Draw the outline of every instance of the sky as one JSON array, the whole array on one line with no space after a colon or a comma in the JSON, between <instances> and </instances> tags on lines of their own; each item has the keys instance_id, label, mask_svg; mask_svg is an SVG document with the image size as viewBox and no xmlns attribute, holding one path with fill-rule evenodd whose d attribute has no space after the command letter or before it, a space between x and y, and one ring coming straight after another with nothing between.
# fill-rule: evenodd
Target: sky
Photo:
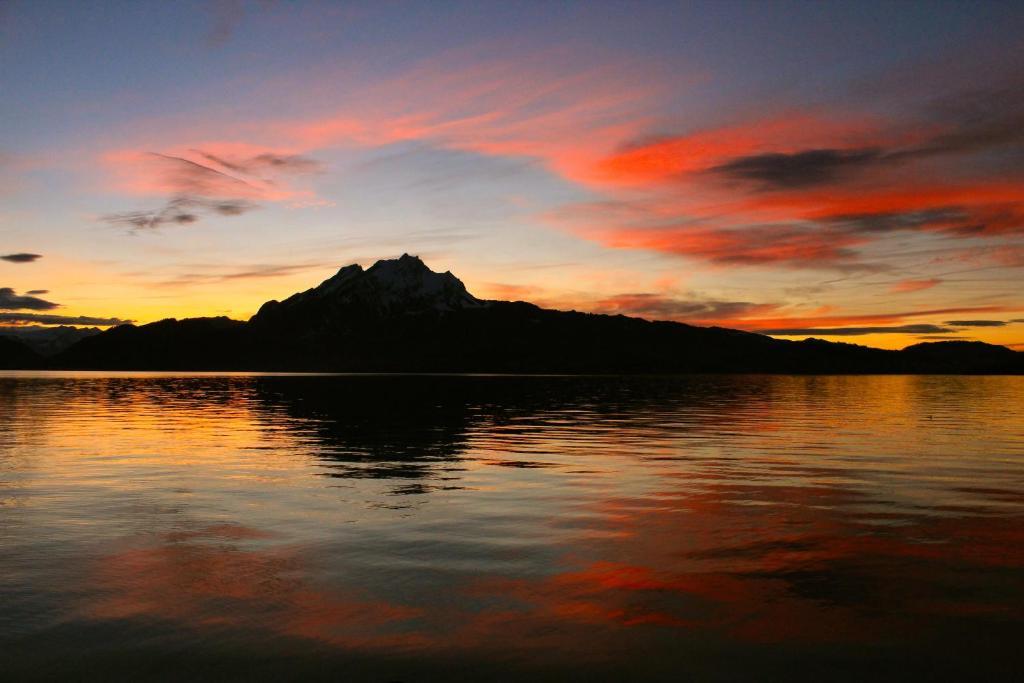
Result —
<instances>
[{"instance_id":1,"label":"sky","mask_svg":"<svg viewBox=\"0 0 1024 683\"><path fill-rule=\"evenodd\" d=\"M460 2L71 2L0 0L0 325L103 325L218 314L246 320L264 302L315 286L345 265L416 253L436 271L451 270L477 297L531 301L543 306L741 328L796 340L810 336L887 348L943 339L975 339L1024 349L1024 33L1024 5L1018 2Z\"/></svg>"}]
</instances>

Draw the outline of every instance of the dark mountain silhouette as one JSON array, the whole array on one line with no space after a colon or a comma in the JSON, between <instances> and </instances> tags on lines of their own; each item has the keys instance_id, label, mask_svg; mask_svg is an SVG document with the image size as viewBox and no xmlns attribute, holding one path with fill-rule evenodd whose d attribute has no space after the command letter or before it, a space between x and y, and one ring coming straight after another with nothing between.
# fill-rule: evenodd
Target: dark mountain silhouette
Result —
<instances>
[{"instance_id":1,"label":"dark mountain silhouette","mask_svg":"<svg viewBox=\"0 0 1024 683\"><path fill-rule=\"evenodd\" d=\"M34 351L22 342L7 336L0 336L0 369L33 369L39 367L43 359Z\"/></svg>"},{"instance_id":2,"label":"dark mountain silhouette","mask_svg":"<svg viewBox=\"0 0 1024 683\"><path fill-rule=\"evenodd\" d=\"M400 259L379 261L369 269L349 265L315 288L264 305L247 323L223 318L168 320L141 326L124 325L80 341L51 360L51 367L90 369L239 370L389 372L676 373L717 372L860 373L1016 373L1024 371L1024 355L1002 347L974 342L942 342L916 345L898 352L812 339L794 343L744 331L626 317L547 310L525 302L484 301L472 296L454 274L433 272L419 258L403 255Z\"/></svg>"}]
</instances>

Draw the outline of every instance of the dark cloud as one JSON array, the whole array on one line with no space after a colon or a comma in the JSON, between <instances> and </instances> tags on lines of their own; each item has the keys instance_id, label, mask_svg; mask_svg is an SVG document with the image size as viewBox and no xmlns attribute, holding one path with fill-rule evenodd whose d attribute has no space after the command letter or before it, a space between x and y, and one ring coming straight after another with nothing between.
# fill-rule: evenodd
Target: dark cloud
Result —
<instances>
[{"instance_id":1,"label":"dark cloud","mask_svg":"<svg viewBox=\"0 0 1024 683\"><path fill-rule=\"evenodd\" d=\"M84 316L66 316L50 314L15 313L0 313L0 324L28 324L53 325L113 326L133 322L129 320L115 318L107 318Z\"/></svg>"},{"instance_id":2,"label":"dark cloud","mask_svg":"<svg viewBox=\"0 0 1024 683\"><path fill-rule=\"evenodd\" d=\"M1024 231L1024 204L985 204L970 207L952 206L939 206L910 211L850 214L839 214L815 219L820 226L850 235L868 235L907 231L928 230L964 237L1005 234L1014 234Z\"/></svg>"},{"instance_id":3,"label":"dark cloud","mask_svg":"<svg viewBox=\"0 0 1024 683\"><path fill-rule=\"evenodd\" d=\"M882 160L883 154L877 148L851 150L829 149L814 149L791 153L769 153L738 157L722 165L714 167L710 171L732 178L757 182L763 189L785 189L806 187L834 182L850 171L863 168Z\"/></svg>"},{"instance_id":4,"label":"dark cloud","mask_svg":"<svg viewBox=\"0 0 1024 683\"><path fill-rule=\"evenodd\" d=\"M950 326L959 327L1001 327L1006 325L1007 321L995 320L955 320L953 321L947 321L943 324Z\"/></svg>"},{"instance_id":5,"label":"dark cloud","mask_svg":"<svg viewBox=\"0 0 1024 683\"><path fill-rule=\"evenodd\" d=\"M30 290L25 293L31 295L44 295L49 293L49 290L43 289L39 289L35 290Z\"/></svg>"},{"instance_id":6,"label":"dark cloud","mask_svg":"<svg viewBox=\"0 0 1024 683\"><path fill-rule=\"evenodd\" d=\"M0 310L51 310L60 306L59 305L33 296L23 295L17 295L12 288L2 287L0 290Z\"/></svg>"},{"instance_id":7,"label":"dark cloud","mask_svg":"<svg viewBox=\"0 0 1024 683\"><path fill-rule=\"evenodd\" d=\"M220 215L227 216L236 216L256 208L252 203L238 200L219 200L221 201L211 202L206 204L206 208Z\"/></svg>"},{"instance_id":8,"label":"dark cloud","mask_svg":"<svg viewBox=\"0 0 1024 683\"><path fill-rule=\"evenodd\" d=\"M883 233L907 230L917 230L940 226L958 225L963 226L970 223L970 215L961 207L935 207L928 209L914 211L836 215L823 218L821 222L847 232L862 233Z\"/></svg>"},{"instance_id":9,"label":"dark cloud","mask_svg":"<svg viewBox=\"0 0 1024 683\"><path fill-rule=\"evenodd\" d=\"M202 213L213 213L225 216L236 216L256 208L255 203L239 200L207 200L195 197L178 196L170 200L161 208L150 211L137 211L108 214L102 219L110 224L127 227L130 232L156 229L166 225L187 225L197 222Z\"/></svg>"},{"instance_id":10,"label":"dark cloud","mask_svg":"<svg viewBox=\"0 0 1024 683\"><path fill-rule=\"evenodd\" d=\"M299 155L265 153L239 159L229 159L197 149L192 151L213 163L222 167L239 173L255 175L268 169L294 173L315 173L323 170L323 164L313 159Z\"/></svg>"},{"instance_id":11,"label":"dark cloud","mask_svg":"<svg viewBox=\"0 0 1024 683\"><path fill-rule=\"evenodd\" d=\"M323 165L318 161L299 155L284 155L264 153L256 156L251 160L254 165L286 170L293 172L301 173L318 172L323 170Z\"/></svg>"},{"instance_id":12,"label":"dark cloud","mask_svg":"<svg viewBox=\"0 0 1024 683\"><path fill-rule=\"evenodd\" d=\"M35 261L43 256L31 253L12 253L14 254L0 255L0 260L2 260L14 263L27 263Z\"/></svg>"},{"instance_id":13,"label":"dark cloud","mask_svg":"<svg viewBox=\"0 0 1024 683\"><path fill-rule=\"evenodd\" d=\"M759 330L762 334L775 335L804 336L855 336L871 334L942 334L956 331L949 328L931 324L906 324L908 325L887 326L844 327L836 328L787 328Z\"/></svg>"}]
</instances>

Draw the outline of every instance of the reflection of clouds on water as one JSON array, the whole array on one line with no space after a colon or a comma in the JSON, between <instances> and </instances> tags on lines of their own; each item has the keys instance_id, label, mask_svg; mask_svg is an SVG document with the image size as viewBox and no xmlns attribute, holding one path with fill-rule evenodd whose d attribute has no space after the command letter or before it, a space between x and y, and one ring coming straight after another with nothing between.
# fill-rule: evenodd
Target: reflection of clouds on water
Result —
<instances>
[{"instance_id":1,"label":"reflection of clouds on water","mask_svg":"<svg viewBox=\"0 0 1024 683\"><path fill-rule=\"evenodd\" d=\"M235 524L222 524L173 532L116 551L100 559L91 578L92 597L81 606L85 619L157 619L190 629L219 632L235 629L273 632L283 636L313 639L351 648L396 648L417 644L417 637L395 626L419 616L419 610L341 591L317 587L301 550L288 545L271 543L275 535L260 530Z\"/></svg>"},{"instance_id":2,"label":"reflection of clouds on water","mask_svg":"<svg viewBox=\"0 0 1024 683\"><path fill-rule=\"evenodd\" d=\"M1024 390L1015 378L717 377L661 378L305 377L205 377L47 382L37 386L0 384L0 403L18 423L0 431L8 452L0 462L9 484L5 548L14 559L11 588L0 599L32 597L12 605L27 633L56 617L90 635L121 624L127 641L149 653L185 646L216 659L232 648L258 655L270 643L291 656L309 646L325 657L363 657L380 678L445 678L453 662L466 662L497 677L568 667L591 678L660 678L685 672L696 678L743 678L760 671L787 678L797 660L810 678L839 669L866 675L902 663L962 675L1003 673L1024 608L1024 488L1021 434L1011 415ZM39 569L30 559L51 552L39 539L58 544L67 562ZM956 668L969 651L980 662L972 672ZM403 677L388 668L396 655L407 658ZM134 641L143 628L157 629L160 639ZM31 641L48 647L52 634Z\"/></svg>"}]
</instances>

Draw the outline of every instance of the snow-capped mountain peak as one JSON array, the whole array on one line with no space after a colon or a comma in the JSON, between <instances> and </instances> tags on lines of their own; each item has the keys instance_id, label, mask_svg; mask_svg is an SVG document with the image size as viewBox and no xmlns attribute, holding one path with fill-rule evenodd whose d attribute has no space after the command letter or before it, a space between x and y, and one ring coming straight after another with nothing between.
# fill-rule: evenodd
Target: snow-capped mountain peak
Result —
<instances>
[{"instance_id":1,"label":"snow-capped mountain peak","mask_svg":"<svg viewBox=\"0 0 1024 683\"><path fill-rule=\"evenodd\" d=\"M404 254L400 258L381 260L365 270L357 264L346 266L316 287L294 295L281 302L271 301L264 305L253 319L259 321L297 316L313 320L349 315L356 312L384 315L432 311L443 312L482 307L488 305L468 292L462 282L450 272L438 273L430 269L418 257Z\"/></svg>"}]
</instances>

